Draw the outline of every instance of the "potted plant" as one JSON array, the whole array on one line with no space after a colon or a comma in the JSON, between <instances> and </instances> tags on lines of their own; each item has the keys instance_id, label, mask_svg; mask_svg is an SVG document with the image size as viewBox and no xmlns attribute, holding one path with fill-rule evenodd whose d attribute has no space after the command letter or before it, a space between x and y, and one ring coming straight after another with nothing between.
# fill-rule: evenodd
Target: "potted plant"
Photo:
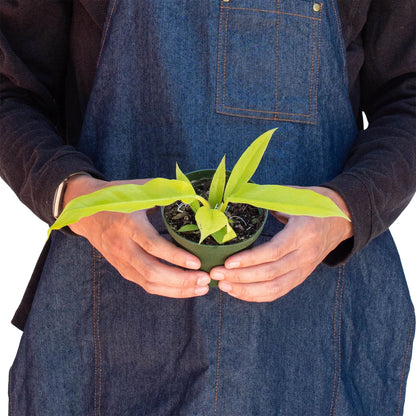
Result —
<instances>
[{"instance_id":1,"label":"potted plant","mask_svg":"<svg viewBox=\"0 0 416 416\"><path fill-rule=\"evenodd\" d=\"M186 206L193 220L174 231L164 214L164 220L169 232L175 241L200 258L203 270L208 271L213 267L224 263L225 259L234 253L250 246L260 234L267 217L267 209L291 215L303 215L321 217L339 216L350 220L336 205L332 200L313 191L278 185L262 185L251 183L250 179L256 170L276 128L262 134L243 153L230 173L226 173L225 156L215 171L202 171L202 176L210 182L207 197L194 189L195 180L201 178L201 172L196 172L185 175L176 164L176 179L154 178L143 185L129 184L111 186L71 200L47 233L76 222L80 219L101 211L112 211L128 213L157 206L166 207L175 204L179 215ZM253 235L246 239L235 242L237 236L234 228L235 218L229 214L229 209L232 204L244 204L256 208L255 215L260 221ZM198 235L198 241L189 241L189 234ZM215 252L220 252L219 259L214 259ZM212 239L210 244L206 244L208 238ZM166 208L161 213L166 214Z\"/></svg>"}]
</instances>

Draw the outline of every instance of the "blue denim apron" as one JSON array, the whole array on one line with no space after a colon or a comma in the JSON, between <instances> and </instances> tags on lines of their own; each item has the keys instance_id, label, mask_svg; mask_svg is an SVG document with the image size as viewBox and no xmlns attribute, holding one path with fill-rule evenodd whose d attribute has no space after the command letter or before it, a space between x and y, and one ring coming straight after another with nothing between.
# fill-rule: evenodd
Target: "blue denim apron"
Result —
<instances>
[{"instance_id":1,"label":"blue denim apron","mask_svg":"<svg viewBox=\"0 0 416 416\"><path fill-rule=\"evenodd\" d=\"M396 250L389 233L380 236L345 264L334 268L322 265L301 285L276 302L255 304L237 300L213 287L205 297L183 300L147 294L142 288L122 278L84 238L53 233L51 248L10 377L10 414L35 416L96 415L223 415L337 416L401 415L414 331L413 309ZM165 1L111 0L104 30L96 77L79 146L110 179L173 177L176 160L184 171L216 167L225 153L230 168L250 142L267 129L278 127L254 180L260 183L315 185L331 179L341 171L357 129L349 103L344 45L335 1L285 0L173 0ZM263 241L281 229L279 223L270 219L264 233Z\"/></svg>"}]
</instances>

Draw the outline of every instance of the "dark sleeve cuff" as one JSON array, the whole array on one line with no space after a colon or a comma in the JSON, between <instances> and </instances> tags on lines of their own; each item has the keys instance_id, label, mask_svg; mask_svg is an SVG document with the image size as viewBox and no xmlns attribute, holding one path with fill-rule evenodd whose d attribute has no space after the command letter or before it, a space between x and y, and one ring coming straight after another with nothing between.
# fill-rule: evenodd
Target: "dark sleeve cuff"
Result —
<instances>
[{"instance_id":1,"label":"dark sleeve cuff","mask_svg":"<svg viewBox=\"0 0 416 416\"><path fill-rule=\"evenodd\" d=\"M53 202L55 193L60 183L73 174L79 172L85 172L95 178L105 180L105 176L93 166L92 162L83 154L78 152L69 146L64 146L68 149L65 153L55 159L50 160L40 176L37 188L41 194L41 198L37 199L39 203L37 210L42 218L50 225L55 221L53 214Z\"/></svg>"},{"instance_id":2,"label":"dark sleeve cuff","mask_svg":"<svg viewBox=\"0 0 416 416\"><path fill-rule=\"evenodd\" d=\"M342 173L329 182L323 184L322 186L332 189L340 195L344 200L349 210L353 227L353 237L344 241L324 259L324 263L330 266L336 266L345 262L355 253L363 248L371 238L372 232L372 227L371 202L368 191L362 181L352 173Z\"/></svg>"}]
</instances>

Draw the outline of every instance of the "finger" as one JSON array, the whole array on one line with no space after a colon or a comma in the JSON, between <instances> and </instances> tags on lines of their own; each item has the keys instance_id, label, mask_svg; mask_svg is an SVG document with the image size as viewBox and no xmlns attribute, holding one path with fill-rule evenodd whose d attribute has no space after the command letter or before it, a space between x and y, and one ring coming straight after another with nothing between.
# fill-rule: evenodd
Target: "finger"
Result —
<instances>
[{"instance_id":1,"label":"finger","mask_svg":"<svg viewBox=\"0 0 416 416\"><path fill-rule=\"evenodd\" d=\"M224 265L227 269L231 269L259 265L265 263L276 261L296 249L296 240L290 237L290 233L286 232L283 230L269 241L265 243L248 250L245 250L230 257L226 261Z\"/></svg>"},{"instance_id":2,"label":"finger","mask_svg":"<svg viewBox=\"0 0 416 416\"><path fill-rule=\"evenodd\" d=\"M141 286L150 293L156 293L164 296L175 297L187 297L201 295L206 293L210 279L207 273L200 271L195 271L185 270L164 264L154 257L148 254L130 239L130 243L125 245L121 256L111 250L109 255L103 254L107 259L120 273L125 278Z\"/></svg>"},{"instance_id":3,"label":"finger","mask_svg":"<svg viewBox=\"0 0 416 416\"><path fill-rule=\"evenodd\" d=\"M136 225L132 230L131 238L138 244L148 253L157 258L162 259L170 263L187 269L198 270L201 266L200 260L195 256L185 250L178 247L161 236L153 226L143 212L140 212L136 214L140 216L140 228Z\"/></svg>"},{"instance_id":4,"label":"finger","mask_svg":"<svg viewBox=\"0 0 416 416\"><path fill-rule=\"evenodd\" d=\"M248 283L232 283L225 281L219 282L219 288L229 294L229 295L244 301L253 302L271 302L285 295L304 281L308 277L309 273L301 273L297 270L292 270L286 274L270 281L264 282Z\"/></svg>"},{"instance_id":5,"label":"finger","mask_svg":"<svg viewBox=\"0 0 416 416\"><path fill-rule=\"evenodd\" d=\"M265 263L249 267L231 269L227 269L224 267L217 267L211 270L210 277L215 280L224 280L228 282L245 283L269 281L287 273L297 268L300 261L298 251L296 250L279 259L278 261Z\"/></svg>"},{"instance_id":6,"label":"finger","mask_svg":"<svg viewBox=\"0 0 416 416\"><path fill-rule=\"evenodd\" d=\"M181 288L194 287L208 284L210 282L210 278L208 274L202 271L196 271L186 270L163 263L155 257L147 252L134 242L131 240L131 246L126 249L126 257L127 263L131 265L137 272L144 277L146 281L153 284L166 286L174 288Z\"/></svg>"},{"instance_id":7,"label":"finger","mask_svg":"<svg viewBox=\"0 0 416 416\"><path fill-rule=\"evenodd\" d=\"M205 295L209 290L208 285L196 286L194 285L178 287L171 286L158 282L154 282L148 279L144 273L139 273L135 268L128 264L124 264L121 268L119 265L119 270L122 277L139 285L148 293L172 298L188 298Z\"/></svg>"}]
</instances>

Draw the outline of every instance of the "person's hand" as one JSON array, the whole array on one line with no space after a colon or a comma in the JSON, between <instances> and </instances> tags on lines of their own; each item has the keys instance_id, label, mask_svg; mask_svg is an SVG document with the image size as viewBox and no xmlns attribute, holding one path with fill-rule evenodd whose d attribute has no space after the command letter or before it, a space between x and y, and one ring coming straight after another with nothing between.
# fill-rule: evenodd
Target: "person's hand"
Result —
<instances>
[{"instance_id":1,"label":"person's hand","mask_svg":"<svg viewBox=\"0 0 416 416\"><path fill-rule=\"evenodd\" d=\"M273 213L279 220L286 223L285 228L268 242L251 249L235 254L226 260L224 267L217 267L211 270L210 274L212 279L219 280L219 288L232 296L246 301L259 302L266 302L273 301L289 292L304 281L332 250L337 247L339 243L353 235L352 223L344 219L336 217L320 218L301 216L293 216L285 217L277 213ZM319 187L308 188L331 198L349 217L348 210L344 201L337 193L327 188Z\"/></svg>"},{"instance_id":2,"label":"person's hand","mask_svg":"<svg viewBox=\"0 0 416 416\"><path fill-rule=\"evenodd\" d=\"M184 250L179 248L162 237L150 223L146 211L142 210L129 214L109 212L101 212L82 219L69 227L73 232L86 238L124 278L138 284L148 293L177 298L184 298L204 295L208 292L209 274L199 271L200 263L198 258ZM73 198L89 193L107 186L125 183L143 184L148 180L123 181L107 182L95 179L87 175L79 175L70 179L67 186L64 197L64 206ZM162 260L171 264L166 264Z\"/></svg>"}]
</instances>

